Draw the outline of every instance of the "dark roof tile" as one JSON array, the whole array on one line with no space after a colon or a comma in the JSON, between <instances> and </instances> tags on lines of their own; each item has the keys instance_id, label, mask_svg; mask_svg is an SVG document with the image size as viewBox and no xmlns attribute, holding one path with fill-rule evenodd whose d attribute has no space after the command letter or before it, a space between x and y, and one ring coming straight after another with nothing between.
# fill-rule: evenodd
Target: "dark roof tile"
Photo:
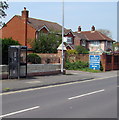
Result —
<instances>
[{"instance_id":1,"label":"dark roof tile","mask_svg":"<svg viewBox=\"0 0 119 120\"><path fill-rule=\"evenodd\" d=\"M28 22L26 22L36 30L38 30L44 26L45 26L51 31L53 31L61 33L62 29L62 26L57 23L44 20L32 18L28 18ZM71 30L69 29L64 28L64 33L66 34ZM19 17L21 20L21 16L16 15L18 16L16 17Z\"/></svg>"},{"instance_id":2,"label":"dark roof tile","mask_svg":"<svg viewBox=\"0 0 119 120\"><path fill-rule=\"evenodd\" d=\"M74 32L74 35L80 37L78 38L83 39L87 40L86 36L84 34L80 33Z\"/></svg>"},{"instance_id":3,"label":"dark roof tile","mask_svg":"<svg viewBox=\"0 0 119 120\"><path fill-rule=\"evenodd\" d=\"M105 35L98 31L81 31L82 34L86 36L87 40L104 40L113 41L113 40Z\"/></svg>"}]
</instances>

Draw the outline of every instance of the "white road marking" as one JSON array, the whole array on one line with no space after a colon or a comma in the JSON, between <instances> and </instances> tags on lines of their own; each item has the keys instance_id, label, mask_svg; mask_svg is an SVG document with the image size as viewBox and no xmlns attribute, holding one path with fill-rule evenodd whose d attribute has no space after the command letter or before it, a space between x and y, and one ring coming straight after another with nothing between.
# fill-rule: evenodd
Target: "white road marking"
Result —
<instances>
[{"instance_id":1,"label":"white road marking","mask_svg":"<svg viewBox=\"0 0 119 120\"><path fill-rule=\"evenodd\" d=\"M25 111L30 111L36 109L37 109L41 106L38 106L34 107L22 110L10 113L3 115L0 116L0 118L1 118L13 115L20 113L27 112Z\"/></svg>"},{"instance_id":2,"label":"white road marking","mask_svg":"<svg viewBox=\"0 0 119 120\"><path fill-rule=\"evenodd\" d=\"M70 73L72 74L76 74L76 75L80 73Z\"/></svg>"},{"instance_id":3,"label":"white road marking","mask_svg":"<svg viewBox=\"0 0 119 120\"><path fill-rule=\"evenodd\" d=\"M41 83L41 81L30 81L25 83L33 84L37 83Z\"/></svg>"},{"instance_id":4,"label":"white road marking","mask_svg":"<svg viewBox=\"0 0 119 120\"><path fill-rule=\"evenodd\" d=\"M101 92L102 92L106 91L103 89L101 90L100 90L88 93L77 96L71 97L67 99L70 100L82 97L94 94Z\"/></svg>"},{"instance_id":5,"label":"white road marking","mask_svg":"<svg viewBox=\"0 0 119 120\"><path fill-rule=\"evenodd\" d=\"M92 81L101 80L113 77L117 77L115 76L109 76L111 77L97 78L89 80L79 81L68 83L61 84L57 85L52 85L44 87L33 88L29 89L21 90L10 92L0 93L0 95L6 95L18 93L32 91L42 89L51 88L61 86L70 85L80 83L91 82Z\"/></svg>"}]
</instances>

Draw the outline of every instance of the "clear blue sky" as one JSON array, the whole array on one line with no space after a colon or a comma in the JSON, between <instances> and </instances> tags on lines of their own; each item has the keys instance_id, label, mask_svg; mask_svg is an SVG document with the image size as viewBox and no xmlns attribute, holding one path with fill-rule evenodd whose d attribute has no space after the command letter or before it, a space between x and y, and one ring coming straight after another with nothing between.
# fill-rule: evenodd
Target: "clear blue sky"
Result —
<instances>
[{"instance_id":1,"label":"clear blue sky","mask_svg":"<svg viewBox=\"0 0 119 120\"><path fill-rule=\"evenodd\" d=\"M64 17L65 15L64 24L65 28L71 29L76 32L79 25L82 26L82 30L86 31L91 30L91 26L93 25L97 28L95 29L106 29L111 31L112 33L112 38L115 40L117 40L117 2L65 2L64 7ZM8 2L9 4L9 8L6 10L7 16L4 20L6 22L10 20L14 15L21 15L21 12L25 6L29 11L30 12L29 16L34 18L46 20L56 22L62 25L62 3L60 2Z\"/></svg>"}]
</instances>

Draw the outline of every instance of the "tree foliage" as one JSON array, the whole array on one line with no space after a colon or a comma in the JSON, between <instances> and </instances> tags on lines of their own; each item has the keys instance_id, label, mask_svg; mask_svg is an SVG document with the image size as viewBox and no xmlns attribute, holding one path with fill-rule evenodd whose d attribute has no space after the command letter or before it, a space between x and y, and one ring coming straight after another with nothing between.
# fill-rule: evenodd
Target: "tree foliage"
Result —
<instances>
[{"instance_id":1,"label":"tree foliage","mask_svg":"<svg viewBox=\"0 0 119 120\"><path fill-rule=\"evenodd\" d=\"M119 49L119 42L116 42L112 44L113 50L114 51L118 51Z\"/></svg>"},{"instance_id":2,"label":"tree foliage","mask_svg":"<svg viewBox=\"0 0 119 120\"><path fill-rule=\"evenodd\" d=\"M112 38L112 34L111 31L110 31L106 29L99 29L96 31L98 31L107 36L111 38Z\"/></svg>"},{"instance_id":3,"label":"tree foliage","mask_svg":"<svg viewBox=\"0 0 119 120\"><path fill-rule=\"evenodd\" d=\"M4 17L8 15L6 14L5 11L8 7L8 5L6 1L0 1L0 19L4 18ZM1 19L0 22L0 26L4 25L3 24Z\"/></svg>"},{"instance_id":4,"label":"tree foliage","mask_svg":"<svg viewBox=\"0 0 119 120\"><path fill-rule=\"evenodd\" d=\"M8 64L8 47L11 45L20 45L18 41L16 41L11 38L7 38L3 39L0 39L0 43L2 43L2 64Z\"/></svg>"},{"instance_id":5,"label":"tree foliage","mask_svg":"<svg viewBox=\"0 0 119 120\"><path fill-rule=\"evenodd\" d=\"M61 44L61 40L62 40L61 36L56 34L57 33L50 33L46 34L44 33L40 33L38 37L39 38L35 40L32 46L33 50L37 53L56 53L57 51L58 46Z\"/></svg>"}]
</instances>

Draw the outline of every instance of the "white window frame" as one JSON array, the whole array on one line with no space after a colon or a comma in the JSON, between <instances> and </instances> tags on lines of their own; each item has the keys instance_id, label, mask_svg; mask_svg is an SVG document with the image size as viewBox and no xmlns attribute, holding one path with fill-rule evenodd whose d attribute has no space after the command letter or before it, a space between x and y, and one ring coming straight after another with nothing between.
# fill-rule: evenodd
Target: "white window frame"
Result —
<instances>
[{"instance_id":1,"label":"white window frame","mask_svg":"<svg viewBox=\"0 0 119 120\"><path fill-rule=\"evenodd\" d=\"M109 41L108 43L110 48L111 46L112 48L112 42Z\"/></svg>"},{"instance_id":2,"label":"white window frame","mask_svg":"<svg viewBox=\"0 0 119 120\"><path fill-rule=\"evenodd\" d=\"M106 48L108 45L108 41L104 42L106 43Z\"/></svg>"},{"instance_id":3,"label":"white window frame","mask_svg":"<svg viewBox=\"0 0 119 120\"><path fill-rule=\"evenodd\" d=\"M72 44L73 40L72 42L72 37L67 37L67 43ZM69 42L68 40L69 38Z\"/></svg>"},{"instance_id":4,"label":"white window frame","mask_svg":"<svg viewBox=\"0 0 119 120\"><path fill-rule=\"evenodd\" d=\"M100 42L98 41L91 41L90 44L92 46L99 46L100 44Z\"/></svg>"},{"instance_id":5,"label":"white window frame","mask_svg":"<svg viewBox=\"0 0 119 120\"><path fill-rule=\"evenodd\" d=\"M84 40L82 40L82 46L86 46L86 41Z\"/></svg>"},{"instance_id":6,"label":"white window frame","mask_svg":"<svg viewBox=\"0 0 119 120\"><path fill-rule=\"evenodd\" d=\"M64 42L69 43L67 44L72 44L73 42L73 38L71 37L64 37ZM69 41L67 40L70 39Z\"/></svg>"}]
</instances>

